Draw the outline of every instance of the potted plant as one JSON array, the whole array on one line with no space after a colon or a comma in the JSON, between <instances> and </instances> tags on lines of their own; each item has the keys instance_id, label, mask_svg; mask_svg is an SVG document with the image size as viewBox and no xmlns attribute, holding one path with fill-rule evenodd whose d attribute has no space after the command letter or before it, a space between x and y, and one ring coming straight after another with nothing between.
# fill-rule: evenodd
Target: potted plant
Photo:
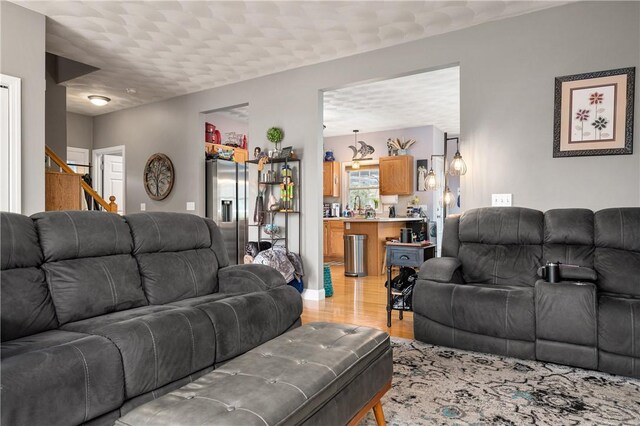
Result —
<instances>
[{"instance_id":1,"label":"potted plant","mask_svg":"<svg viewBox=\"0 0 640 426\"><path fill-rule=\"evenodd\" d=\"M284 136L284 132L281 128L277 127L272 127L267 130L266 135L268 140L275 145L275 153L274 157L276 157L279 152L279 143L283 140Z\"/></svg>"},{"instance_id":2,"label":"potted plant","mask_svg":"<svg viewBox=\"0 0 640 426\"><path fill-rule=\"evenodd\" d=\"M408 151L408 148L412 146L416 142L414 139L402 140L398 138L394 140L390 138L387 141L387 146L391 152L391 150L396 151L396 155L407 155Z\"/></svg>"}]
</instances>

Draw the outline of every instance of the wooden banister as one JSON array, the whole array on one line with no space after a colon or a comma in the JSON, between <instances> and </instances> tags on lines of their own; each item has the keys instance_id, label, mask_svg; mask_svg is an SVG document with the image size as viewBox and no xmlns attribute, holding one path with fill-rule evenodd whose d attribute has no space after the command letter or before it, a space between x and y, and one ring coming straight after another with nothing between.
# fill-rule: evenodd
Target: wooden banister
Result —
<instances>
[{"instance_id":1,"label":"wooden banister","mask_svg":"<svg viewBox=\"0 0 640 426\"><path fill-rule=\"evenodd\" d=\"M94 189L83 180L81 180L81 186L84 190L87 193L99 204L108 212L117 213L117 205L115 202L115 196L110 196L109 198L110 202L108 202L101 197ZM76 174L53 150L47 146L45 146L45 154L65 173Z\"/></svg>"}]
</instances>

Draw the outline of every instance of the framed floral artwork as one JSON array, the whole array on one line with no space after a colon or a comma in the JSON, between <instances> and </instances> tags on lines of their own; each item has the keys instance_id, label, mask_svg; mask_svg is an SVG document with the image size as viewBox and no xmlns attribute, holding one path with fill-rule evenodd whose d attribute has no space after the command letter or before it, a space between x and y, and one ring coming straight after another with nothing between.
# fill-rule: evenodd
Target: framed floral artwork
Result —
<instances>
[{"instance_id":1,"label":"framed floral artwork","mask_svg":"<svg viewBox=\"0 0 640 426\"><path fill-rule=\"evenodd\" d=\"M554 157L633 154L634 90L635 68L626 68L560 77L555 78Z\"/></svg>"}]
</instances>

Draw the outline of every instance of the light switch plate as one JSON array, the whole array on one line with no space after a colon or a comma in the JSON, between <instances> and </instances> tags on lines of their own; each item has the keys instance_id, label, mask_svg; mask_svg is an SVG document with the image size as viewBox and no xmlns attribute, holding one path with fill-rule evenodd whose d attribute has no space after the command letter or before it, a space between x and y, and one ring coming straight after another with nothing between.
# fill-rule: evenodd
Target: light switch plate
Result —
<instances>
[{"instance_id":1,"label":"light switch plate","mask_svg":"<svg viewBox=\"0 0 640 426\"><path fill-rule=\"evenodd\" d=\"M140 211L146 211L146 203L140 203Z\"/></svg>"},{"instance_id":2,"label":"light switch plate","mask_svg":"<svg viewBox=\"0 0 640 426\"><path fill-rule=\"evenodd\" d=\"M345 229L349 230L351 226L350 227L350 223L346 222L345 225Z\"/></svg>"},{"instance_id":3,"label":"light switch plate","mask_svg":"<svg viewBox=\"0 0 640 426\"><path fill-rule=\"evenodd\" d=\"M512 194L492 194L491 206L512 206Z\"/></svg>"},{"instance_id":4,"label":"light switch plate","mask_svg":"<svg viewBox=\"0 0 640 426\"><path fill-rule=\"evenodd\" d=\"M189 211L194 211L195 209L195 202L187 202L186 205L186 210Z\"/></svg>"}]
</instances>

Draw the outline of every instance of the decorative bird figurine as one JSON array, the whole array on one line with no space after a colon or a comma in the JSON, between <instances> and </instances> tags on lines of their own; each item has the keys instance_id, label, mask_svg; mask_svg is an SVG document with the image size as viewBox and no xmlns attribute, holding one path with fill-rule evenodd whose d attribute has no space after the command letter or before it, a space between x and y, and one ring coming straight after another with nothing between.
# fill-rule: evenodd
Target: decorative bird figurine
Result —
<instances>
[{"instance_id":1,"label":"decorative bird figurine","mask_svg":"<svg viewBox=\"0 0 640 426\"><path fill-rule=\"evenodd\" d=\"M354 140L361 145L359 149L354 145L349 145L349 147L353 152L352 161L371 160L373 159L371 157L367 157L375 152L375 148L367 144L363 141L357 141L357 135L360 130L353 130L354 134ZM361 158L357 158L359 153L360 157Z\"/></svg>"},{"instance_id":2,"label":"decorative bird figurine","mask_svg":"<svg viewBox=\"0 0 640 426\"><path fill-rule=\"evenodd\" d=\"M349 147L353 152L352 160L356 160L357 159L358 151L356 147L352 145L349 145Z\"/></svg>"},{"instance_id":3,"label":"decorative bird figurine","mask_svg":"<svg viewBox=\"0 0 640 426\"><path fill-rule=\"evenodd\" d=\"M358 141L358 143L362 145L358 151L359 152L361 156L360 160L370 160L373 158L366 158L375 152L375 148L374 147L367 144L363 141Z\"/></svg>"}]
</instances>

